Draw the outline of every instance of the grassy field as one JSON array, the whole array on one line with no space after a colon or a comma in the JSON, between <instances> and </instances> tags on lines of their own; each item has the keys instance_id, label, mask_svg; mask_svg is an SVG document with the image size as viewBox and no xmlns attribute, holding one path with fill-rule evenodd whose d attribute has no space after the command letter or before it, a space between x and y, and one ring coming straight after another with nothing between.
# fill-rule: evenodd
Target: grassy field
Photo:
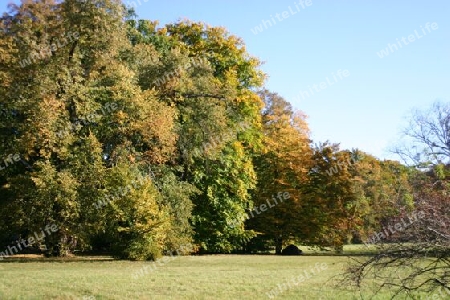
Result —
<instances>
[{"instance_id":1,"label":"grassy field","mask_svg":"<svg viewBox=\"0 0 450 300\"><path fill-rule=\"evenodd\" d=\"M344 256L318 256L308 255L296 257L283 257L271 255L206 255L208 256L168 257L159 263L151 262L138 262L90 259L38 261L33 260L7 259L0 263L0 299L155 299L310 299L369 299L371 287L365 287L362 295L345 287L334 286L350 259ZM390 294L386 293L372 299L389 299ZM297 285L292 282L293 277Z\"/></svg>"}]
</instances>

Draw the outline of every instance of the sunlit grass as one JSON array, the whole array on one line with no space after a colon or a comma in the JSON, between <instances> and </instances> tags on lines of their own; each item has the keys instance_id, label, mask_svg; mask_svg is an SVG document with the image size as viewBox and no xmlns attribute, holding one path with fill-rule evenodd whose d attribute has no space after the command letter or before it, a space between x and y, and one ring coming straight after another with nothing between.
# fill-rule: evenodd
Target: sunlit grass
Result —
<instances>
[{"instance_id":1,"label":"sunlit grass","mask_svg":"<svg viewBox=\"0 0 450 300\"><path fill-rule=\"evenodd\" d=\"M204 256L176 257L168 259L166 263L118 261L112 261L85 258L81 261L67 260L20 261L8 262L8 258L0 264L0 299L84 299L131 299L270 299L267 293L274 289L278 289L278 294L274 299L361 299L361 295L345 286L336 286L350 259L344 256L314 256L310 255L290 257L270 255L210 255ZM294 277L297 283L299 275L305 274L305 270L311 276L296 285L292 283L288 286ZM136 278L136 274L145 266L154 266L153 270ZM371 287L367 285L363 290L362 299L369 299ZM390 294L384 293L372 299L389 299ZM311 272L311 268L319 268L326 265L325 270ZM281 292L278 285L283 287Z\"/></svg>"}]
</instances>

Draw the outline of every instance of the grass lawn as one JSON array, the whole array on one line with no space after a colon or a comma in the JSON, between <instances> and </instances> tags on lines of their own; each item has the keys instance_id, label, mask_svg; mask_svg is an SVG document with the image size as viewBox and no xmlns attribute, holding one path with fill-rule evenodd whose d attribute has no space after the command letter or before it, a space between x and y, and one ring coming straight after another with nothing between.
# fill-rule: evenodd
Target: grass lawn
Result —
<instances>
[{"instance_id":1,"label":"grass lawn","mask_svg":"<svg viewBox=\"0 0 450 300\"><path fill-rule=\"evenodd\" d=\"M315 256L309 255L294 257L283 257L271 255L214 255L166 258L166 262L137 262L94 259L74 260L29 260L25 261L5 259L0 265L0 299L154 299L240 299L335 299L361 299L359 293L334 286L337 279L331 279L342 272L349 260L346 256ZM362 299L368 299L371 294L366 292L371 289L367 286ZM386 293L373 299L389 299L389 294ZM305 275L302 282L298 283L299 275ZM147 274L143 273L143 267L147 267ZM298 285L291 282L294 276ZM310 268L316 268L314 275ZM306 278L305 270L311 278ZM287 286L290 280L291 286Z\"/></svg>"}]
</instances>

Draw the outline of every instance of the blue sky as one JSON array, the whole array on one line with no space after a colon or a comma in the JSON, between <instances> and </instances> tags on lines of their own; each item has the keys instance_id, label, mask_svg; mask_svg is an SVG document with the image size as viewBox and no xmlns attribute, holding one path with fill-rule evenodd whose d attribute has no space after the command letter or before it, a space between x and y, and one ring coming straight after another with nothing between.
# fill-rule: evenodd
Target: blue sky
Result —
<instances>
[{"instance_id":1,"label":"blue sky","mask_svg":"<svg viewBox=\"0 0 450 300\"><path fill-rule=\"evenodd\" d=\"M393 157L385 149L397 141L406 116L414 108L426 108L435 100L450 101L450 1L443 0L401 1L312 0L301 5L298 0L259 1L215 0L169 0L165 1L147 0L124 0L125 4L135 2L137 6L136 11L140 18L159 20L161 24L171 23L183 18L205 22L213 26L222 26L245 41L248 52L265 62L263 69L269 76L265 86L270 90L278 93L309 116L308 122L315 142L328 140L341 143L341 148L358 148L381 158ZM389 54L380 59L380 51L387 48ZM263 20L272 22L271 26L266 22L267 29L261 24ZM257 26L264 30L255 34ZM314 93L305 94L310 88ZM339 75L345 70L347 76Z\"/></svg>"}]
</instances>

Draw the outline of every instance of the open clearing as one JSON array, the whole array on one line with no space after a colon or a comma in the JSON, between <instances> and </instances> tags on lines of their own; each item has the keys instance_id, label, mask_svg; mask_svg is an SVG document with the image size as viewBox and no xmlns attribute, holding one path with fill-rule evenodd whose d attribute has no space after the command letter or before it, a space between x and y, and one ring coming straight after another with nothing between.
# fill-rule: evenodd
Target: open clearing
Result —
<instances>
[{"instance_id":1,"label":"open clearing","mask_svg":"<svg viewBox=\"0 0 450 300\"><path fill-rule=\"evenodd\" d=\"M350 258L343 256L308 256L286 257L270 255L207 255L168 258L165 263L124 261L92 259L88 260L43 260L11 261L7 259L0 263L0 299L150 299L271 299L268 294L274 289L278 289L278 295L270 294L275 299L361 299L359 293L335 286L337 279L333 277L342 273ZM305 270L312 276L297 285L291 283L291 287L286 286L288 282L300 275L305 274ZM313 275L309 269L326 264L327 268ZM149 266L147 274L136 275L144 266ZM370 298L369 286L362 295L364 300ZM373 299L389 299L389 294L385 293ZM281 293L277 284L286 284Z\"/></svg>"}]
</instances>

